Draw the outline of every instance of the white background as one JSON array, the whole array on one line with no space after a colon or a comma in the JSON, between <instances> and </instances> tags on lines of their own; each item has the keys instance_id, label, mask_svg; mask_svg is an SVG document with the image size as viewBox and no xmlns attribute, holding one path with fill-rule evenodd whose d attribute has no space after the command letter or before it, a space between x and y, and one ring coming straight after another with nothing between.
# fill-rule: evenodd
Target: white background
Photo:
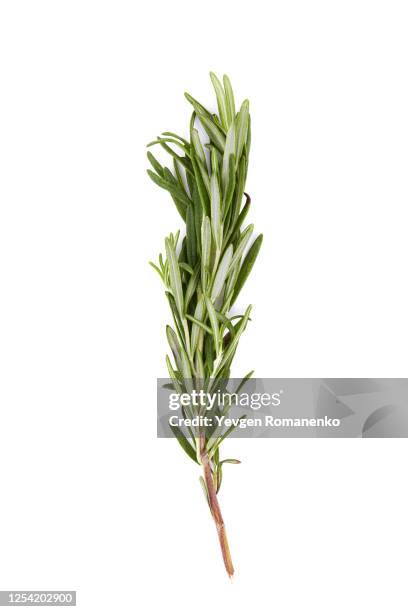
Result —
<instances>
[{"instance_id":1,"label":"white background","mask_svg":"<svg viewBox=\"0 0 408 612\"><path fill-rule=\"evenodd\" d=\"M236 359L236 376L254 368L259 376L407 376L407 164L408 160L407 15L405 2L387 1L174 2L2 1L0 7L1 336L0 489L0 589L78 589L78 609L86 611L249 609L285 611L406 611L407 482L407 440L334 440L229 441L225 452L243 460L242 466L226 466L221 500L237 572L232 584L224 574L214 527L200 490L197 470L172 440L155 440L155 377L164 374L165 325L169 317L161 285L147 263L162 249L164 236L181 225L170 197L152 184L146 176L145 144L164 129L186 133L190 110L182 95L186 89L206 104L215 107L207 71L229 72L239 101L249 96L253 121L252 163L247 186L253 201L251 220L265 236L262 254L241 297L241 306L254 303L253 319Z\"/></svg>"}]
</instances>

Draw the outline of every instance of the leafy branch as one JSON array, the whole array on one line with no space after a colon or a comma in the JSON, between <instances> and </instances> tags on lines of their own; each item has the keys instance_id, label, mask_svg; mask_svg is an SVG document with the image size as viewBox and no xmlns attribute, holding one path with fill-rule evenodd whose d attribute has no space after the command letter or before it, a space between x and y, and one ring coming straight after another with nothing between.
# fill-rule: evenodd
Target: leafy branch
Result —
<instances>
[{"instance_id":1,"label":"leafy branch","mask_svg":"<svg viewBox=\"0 0 408 612\"><path fill-rule=\"evenodd\" d=\"M240 315L232 315L231 310L252 269L262 244L262 234L253 240L254 225L243 226L251 204L251 199L245 190L251 141L251 128L248 99L244 101L237 113L232 87L228 77L224 75L222 83L212 72L210 76L216 94L218 114L212 113L188 93L184 95L193 108L190 123L188 140L172 132L165 132L147 147L160 146L171 157L172 169L162 166L150 150L146 153L153 170L147 172L155 184L169 193L185 225L185 234L181 240L180 231L165 238L165 250L156 263L149 262L162 279L173 319L173 327L167 325L166 332L172 356L166 355L166 364L173 387L179 393L202 387L209 390L220 380L229 380L231 367L240 339L250 319L251 305ZM223 521L217 497L222 481L222 468L225 463L240 463L234 459L220 460L220 444L234 428L215 433L204 429L190 430L188 437L180 428L172 427L173 433L188 456L203 467L203 476L200 481L216 525L226 569L231 577L234 571ZM207 137L203 143L200 131Z\"/></svg>"}]
</instances>

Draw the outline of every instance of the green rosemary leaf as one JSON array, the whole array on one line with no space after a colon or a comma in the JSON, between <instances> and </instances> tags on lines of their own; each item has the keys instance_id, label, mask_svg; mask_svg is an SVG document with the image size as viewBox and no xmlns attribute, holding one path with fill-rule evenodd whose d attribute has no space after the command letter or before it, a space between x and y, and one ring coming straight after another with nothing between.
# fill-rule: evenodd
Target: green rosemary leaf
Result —
<instances>
[{"instance_id":1,"label":"green rosemary leaf","mask_svg":"<svg viewBox=\"0 0 408 612\"><path fill-rule=\"evenodd\" d=\"M227 327L231 335L234 336L235 334L235 329L230 319L229 319L224 315L221 313L217 311L217 317L221 322L225 326Z\"/></svg>"},{"instance_id":2,"label":"green rosemary leaf","mask_svg":"<svg viewBox=\"0 0 408 612\"><path fill-rule=\"evenodd\" d=\"M205 308L205 304L203 296L199 297L194 313L194 318L190 315L185 315L195 324L192 326L191 339L191 351L194 356L195 351L196 351L201 333L202 326L204 326L204 330L207 331L210 329L203 323Z\"/></svg>"},{"instance_id":3,"label":"green rosemary leaf","mask_svg":"<svg viewBox=\"0 0 408 612\"><path fill-rule=\"evenodd\" d=\"M193 330L193 331L198 328L200 328L206 332L212 334L212 329L200 320L195 317L191 315L187 314L186 317L194 323ZM192 337L192 351L193 353L196 347L195 345L194 347L193 339L193 335ZM197 337L198 339L198 334Z\"/></svg>"},{"instance_id":4,"label":"green rosemary leaf","mask_svg":"<svg viewBox=\"0 0 408 612\"><path fill-rule=\"evenodd\" d=\"M205 290L207 286L208 269L209 269L211 254L211 223L209 218L205 216L202 221L201 234L201 246L202 250L201 263L201 282L203 290Z\"/></svg>"},{"instance_id":5,"label":"green rosemary leaf","mask_svg":"<svg viewBox=\"0 0 408 612\"><path fill-rule=\"evenodd\" d=\"M189 94L186 91L184 94L185 97L190 103L193 107L198 117L200 115L207 118L212 121L212 116L210 112L194 98Z\"/></svg>"},{"instance_id":6,"label":"green rosemary leaf","mask_svg":"<svg viewBox=\"0 0 408 612\"><path fill-rule=\"evenodd\" d=\"M235 161L235 156L236 155L232 154L229 159L229 172L227 188L226 192L224 195L224 211L223 215L225 220L227 218L233 198L235 189L236 182Z\"/></svg>"},{"instance_id":7,"label":"green rosemary leaf","mask_svg":"<svg viewBox=\"0 0 408 612\"><path fill-rule=\"evenodd\" d=\"M198 193L201 203L202 209L204 214L210 214L210 202L209 195L202 177L202 173L196 157L193 153L191 158L197 189Z\"/></svg>"},{"instance_id":8,"label":"green rosemary leaf","mask_svg":"<svg viewBox=\"0 0 408 612\"><path fill-rule=\"evenodd\" d=\"M181 359L182 348L178 338L176 334L172 328L168 324L166 327L166 334L169 345L173 354L174 359L177 367L180 371L182 362Z\"/></svg>"},{"instance_id":9,"label":"green rosemary leaf","mask_svg":"<svg viewBox=\"0 0 408 612\"><path fill-rule=\"evenodd\" d=\"M225 459L221 461L220 464L226 464L224 463L233 464L241 464L241 461L236 459Z\"/></svg>"},{"instance_id":10,"label":"green rosemary leaf","mask_svg":"<svg viewBox=\"0 0 408 612\"><path fill-rule=\"evenodd\" d=\"M208 174L207 167L206 163L202 161L199 159L195 158L196 163L200 171L201 175L202 181L206 189L208 195L210 195L210 179Z\"/></svg>"},{"instance_id":11,"label":"green rosemary leaf","mask_svg":"<svg viewBox=\"0 0 408 612\"><path fill-rule=\"evenodd\" d=\"M217 126L212 119L210 119L200 114L199 113L198 117L203 127L210 139L210 140L219 151L223 153L225 146L225 137L221 130Z\"/></svg>"},{"instance_id":12,"label":"green rosemary leaf","mask_svg":"<svg viewBox=\"0 0 408 612\"><path fill-rule=\"evenodd\" d=\"M223 156L222 169L222 181L223 193L226 194L227 193L230 174L230 159L231 155L235 155L235 124L236 123L232 122L228 130L226 138L226 142Z\"/></svg>"},{"instance_id":13,"label":"green rosemary leaf","mask_svg":"<svg viewBox=\"0 0 408 612\"><path fill-rule=\"evenodd\" d=\"M162 166L150 151L147 151L147 156L153 168L157 174L161 177L163 177L163 168Z\"/></svg>"},{"instance_id":14,"label":"green rosemary leaf","mask_svg":"<svg viewBox=\"0 0 408 612\"><path fill-rule=\"evenodd\" d=\"M225 96L222 84L214 73L210 71L210 76L216 95L220 121L225 130L229 129L228 128L228 123L227 110Z\"/></svg>"},{"instance_id":15,"label":"green rosemary leaf","mask_svg":"<svg viewBox=\"0 0 408 612\"><path fill-rule=\"evenodd\" d=\"M246 163L245 158L243 155L239 161L237 173L235 194L232 205L231 210L231 224L234 225L239 214L241 207L242 200L244 192L245 185L246 167Z\"/></svg>"},{"instance_id":16,"label":"green rosemary leaf","mask_svg":"<svg viewBox=\"0 0 408 612\"><path fill-rule=\"evenodd\" d=\"M173 137L177 139L187 146L190 146L190 144L187 140L180 136L172 132L166 131L167 132L163 132L162 135L167 136Z\"/></svg>"},{"instance_id":17,"label":"green rosemary leaf","mask_svg":"<svg viewBox=\"0 0 408 612\"><path fill-rule=\"evenodd\" d=\"M236 264L232 269L230 268L229 277L228 275L225 291L225 297L224 302L225 312L229 309L231 304L231 300L234 294L236 282L239 272L239 265Z\"/></svg>"},{"instance_id":18,"label":"green rosemary leaf","mask_svg":"<svg viewBox=\"0 0 408 612\"><path fill-rule=\"evenodd\" d=\"M166 363L170 378L172 379L176 390L178 393L182 393L183 390L180 382L174 370L169 357L166 354Z\"/></svg>"},{"instance_id":19,"label":"green rosemary leaf","mask_svg":"<svg viewBox=\"0 0 408 612\"><path fill-rule=\"evenodd\" d=\"M251 203L251 199L249 195L245 193L246 201L235 223L228 232L226 239L227 242L232 241L234 241L235 235L239 230L243 223L248 213Z\"/></svg>"},{"instance_id":20,"label":"green rosemary leaf","mask_svg":"<svg viewBox=\"0 0 408 612\"><path fill-rule=\"evenodd\" d=\"M219 155L216 148L212 146L210 146L210 152L211 170L212 174L216 176L217 177L217 181L219 181L220 177L219 176L219 159L218 155Z\"/></svg>"},{"instance_id":21,"label":"green rosemary leaf","mask_svg":"<svg viewBox=\"0 0 408 612\"><path fill-rule=\"evenodd\" d=\"M214 359L214 345L213 336L206 335L204 339L204 350L205 360L204 364L206 373L209 379L212 375L213 371Z\"/></svg>"},{"instance_id":22,"label":"green rosemary leaf","mask_svg":"<svg viewBox=\"0 0 408 612\"><path fill-rule=\"evenodd\" d=\"M199 136L198 130L194 128L194 129L191 130L191 138L195 153L198 159L200 159L205 165L206 161L204 150Z\"/></svg>"},{"instance_id":23,"label":"green rosemary leaf","mask_svg":"<svg viewBox=\"0 0 408 612\"><path fill-rule=\"evenodd\" d=\"M233 356L237 347L240 338L242 334L246 327L248 321L252 306L249 306L247 309L243 318L237 325L236 329L236 333L234 337L231 337L231 340L223 354L221 361L214 374L214 376L218 374L220 370L228 364L230 360Z\"/></svg>"},{"instance_id":24,"label":"green rosemary leaf","mask_svg":"<svg viewBox=\"0 0 408 612\"><path fill-rule=\"evenodd\" d=\"M186 209L190 202L190 201L177 185L162 177L156 174L150 170L146 170L151 179L160 187L170 192L176 204L177 208L184 221L186 216Z\"/></svg>"},{"instance_id":25,"label":"green rosemary leaf","mask_svg":"<svg viewBox=\"0 0 408 612\"><path fill-rule=\"evenodd\" d=\"M188 199L189 197L183 178L182 172L180 167L181 165L179 161L175 158L173 158L173 164L177 182L180 188L185 194ZM187 171L185 175L188 175Z\"/></svg>"},{"instance_id":26,"label":"green rosemary leaf","mask_svg":"<svg viewBox=\"0 0 408 612\"><path fill-rule=\"evenodd\" d=\"M245 143L246 157L248 158L250 150L251 144L251 118L252 117L248 116L248 127L246 145Z\"/></svg>"},{"instance_id":27,"label":"green rosemary leaf","mask_svg":"<svg viewBox=\"0 0 408 612\"><path fill-rule=\"evenodd\" d=\"M216 312L211 300L206 296L205 301L213 333L214 340L214 344L216 355L218 356L221 350L221 339L217 316Z\"/></svg>"},{"instance_id":28,"label":"green rosemary leaf","mask_svg":"<svg viewBox=\"0 0 408 612\"><path fill-rule=\"evenodd\" d=\"M181 347L181 370L180 370L183 377L183 379L186 385L190 383L190 379L192 378L192 374L188 357L183 347Z\"/></svg>"},{"instance_id":29,"label":"green rosemary leaf","mask_svg":"<svg viewBox=\"0 0 408 612\"><path fill-rule=\"evenodd\" d=\"M241 380L235 391L235 393L239 393L239 392L248 380L250 379L254 372L254 370L252 370L244 376Z\"/></svg>"},{"instance_id":30,"label":"green rosemary leaf","mask_svg":"<svg viewBox=\"0 0 408 612\"><path fill-rule=\"evenodd\" d=\"M181 280L180 271L176 254L173 247L168 239L166 239L165 244L167 259L169 263L170 285L179 314L182 320L184 316L184 301Z\"/></svg>"},{"instance_id":31,"label":"green rosemary leaf","mask_svg":"<svg viewBox=\"0 0 408 612\"><path fill-rule=\"evenodd\" d=\"M192 204L187 207L186 222L186 233L187 255L188 263L194 268L197 258L197 248L195 230L194 210Z\"/></svg>"},{"instance_id":32,"label":"green rosemary leaf","mask_svg":"<svg viewBox=\"0 0 408 612\"><path fill-rule=\"evenodd\" d=\"M180 445L186 453L194 462L198 463L196 453L196 451L187 439L181 429L173 425L169 425L173 433Z\"/></svg>"},{"instance_id":33,"label":"green rosemary leaf","mask_svg":"<svg viewBox=\"0 0 408 612\"><path fill-rule=\"evenodd\" d=\"M155 270L156 270L162 280L164 280L163 277L163 275L161 271L158 267L157 265L150 261L149 260L149 265Z\"/></svg>"},{"instance_id":34,"label":"green rosemary leaf","mask_svg":"<svg viewBox=\"0 0 408 612\"><path fill-rule=\"evenodd\" d=\"M166 144L164 139L160 139L156 142L150 144L160 144L164 150L172 156L176 160L185 168L187 172L191 173L192 171L190 162L188 158L190 154L186 152L186 157L178 155L174 150Z\"/></svg>"},{"instance_id":35,"label":"green rosemary leaf","mask_svg":"<svg viewBox=\"0 0 408 612\"><path fill-rule=\"evenodd\" d=\"M256 239L249 250L244 260L242 265L235 285L234 294L231 302L231 306L235 302L241 290L253 267L262 244L263 239L263 235L261 233Z\"/></svg>"},{"instance_id":36,"label":"green rosemary leaf","mask_svg":"<svg viewBox=\"0 0 408 612\"><path fill-rule=\"evenodd\" d=\"M194 207L194 216L195 232L197 247L197 256L200 257L201 255L201 229L203 216L203 212L197 189L195 185L194 186L192 196L193 203Z\"/></svg>"},{"instance_id":37,"label":"green rosemary leaf","mask_svg":"<svg viewBox=\"0 0 408 612\"><path fill-rule=\"evenodd\" d=\"M175 144L180 147L187 156L189 155L189 151L190 147L189 143L185 144L173 138L168 138L170 137L163 138L159 136L157 139L147 144L146 146L149 147L159 144L171 155L177 155L170 147L166 146L166 143L171 143Z\"/></svg>"},{"instance_id":38,"label":"green rosemary leaf","mask_svg":"<svg viewBox=\"0 0 408 612\"><path fill-rule=\"evenodd\" d=\"M221 292L230 268L232 258L233 250L232 244L230 245L225 252L218 267L212 288L211 297L212 301L215 301Z\"/></svg>"},{"instance_id":39,"label":"green rosemary leaf","mask_svg":"<svg viewBox=\"0 0 408 612\"><path fill-rule=\"evenodd\" d=\"M180 258L179 260L179 267L186 271L191 275L195 274L193 268L186 263L184 262L180 262Z\"/></svg>"},{"instance_id":40,"label":"green rosemary leaf","mask_svg":"<svg viewBox=\"0 0 408 612\"><path fill-rule=\"evenodd\" d=\"M222 468L222 462L220 462L217 466L215 473L215 482L216 492L218 495L222 482L223 475Z\"/></svg>"},{"instance_id":41,"label":"green rosemary leaf","mask_svg":"<svg viewBox=\"0 0 408 612\"><path fill-rule=\"evenodd\" d=\"M185 296L185 308L187 311L187 309L192 298L196 291L198 283L198 281L200 273L200 266L198 263L193 274L190 278L189 282L188 282L186 291Z\"/></svg>"},{"instance_id":42,"label":"green rosemary leaf","mask_svg":"<svg viewBox=\"0 0 408 612\"><path fill-rule=\"evenodd\" d=\"M203 361L201 352L200 351L196 351L195 356L195 368L197 377L200 382L203 383L205 378L205 373Z\"/></svg>"},{"instance_id":43,"label":"green rosemary leaf","mask_svg":"<svg viewBox=\"0 0 408 612\"><path fill-rule=\"evenodd\" d=\"M230 265L231 269L240 262L245 249L250 239L253 232L254 226L251 224L244 230L239 240L232 259Z\"/></svg>"},{"instance_id":44,"label":"green rosemary leaf","mask_svg":"<svg viewBox=\"0 0 408 612\"><path fill-rule=\"evenodd\" d=\"M167 298L172 312L173 318L179 338L181 343L185 346L185 342L184 333L182 322L173 296L169 291L166 291L165 294Z\"/></svg>"},{"instance_id":45,"label":"green rosemary leaf","mask_svg":"<svg viewBox=\"0 0 408 612\"><path fill-rule=\"evenodd\" d=\"M211 206L211 223L214 241L218 252L221 250L222 238L223 230L221 218L221 202L220 191L218 182L216 174L212 174L211 179L211 196L210 200Z\"/></svg>"},{"instance_id":46,"label":"green rosemary leaf","mask_svg":"<svg viewBox=\"0 0 408 612\"><path fill-rule=\"evenodd\" d=\"M249 101L245 100L242 105L237 117L237 129L236 150L237 160L241 160L240 159L244 145L247 139L249 119Z\"/></svg>"},{"instance_id":47,"label":"green rosemary leaf","mask_svg":"<svg viewBox=\"0 0 408 612\"><path fill-rule=\"evenodd\" d=\"M231 84L229 79L227 75L223 75L223 81L225 93L227 113L228 125L232 122L235 117L235 105L234 96Z\"/></svg>"}]
</instances>

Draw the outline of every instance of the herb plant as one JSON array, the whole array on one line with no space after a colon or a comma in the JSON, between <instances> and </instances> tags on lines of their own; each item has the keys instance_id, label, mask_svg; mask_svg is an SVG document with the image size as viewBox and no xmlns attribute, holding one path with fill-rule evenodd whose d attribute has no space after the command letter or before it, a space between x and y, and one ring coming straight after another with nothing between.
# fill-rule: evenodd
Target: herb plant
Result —
<instances>
[{"instance_id":1,"label":"herb plant","mask_svg":"<svg viewBox=\"0 0 408 612\"><path fill-rule=\"evenodd\" d=\"M262 243L262 234L252 241L253 225L243 227L251 204L250 196L244 191L247 175L251 136L249 103L246 99L236 113L233 91L228 77L224 75L222 84L215 74L210 73L217 100L218 114L212 113L189 94L184 95L193 108L189 129L189 141L171 132L165 132L147 147L158 144L172 157L173 171L161 165L149 149L147 155L153 169L148 171L150 178L160 187L168 191L185 225L185 235L181 240L180 231L165 238L165 255L160 254L158 264L150 263L163 280L175 327L167 326L166 331L173 362L167 354L166 361L172 388L179 393L204 387L208 392L219 380L229 380L231 364L240 339L249 321L251 306L247 307L244 313L232 315L231 310L254 264ZM173 426L173 432L187 455L202 467L203 474L200 478L217 530L225 566L230 578L234 572L224 523L217 496L221 485L223 464L228 463L239 463L238 459L220 459L220 445L234 428L221 432L203 428L190 429L188 434ZM218 407L222 414L226 414L231 406ZM203 143L198 126L208 142ZM252 371L243 380L252 376Z\"/></svg>"}]
</instances>

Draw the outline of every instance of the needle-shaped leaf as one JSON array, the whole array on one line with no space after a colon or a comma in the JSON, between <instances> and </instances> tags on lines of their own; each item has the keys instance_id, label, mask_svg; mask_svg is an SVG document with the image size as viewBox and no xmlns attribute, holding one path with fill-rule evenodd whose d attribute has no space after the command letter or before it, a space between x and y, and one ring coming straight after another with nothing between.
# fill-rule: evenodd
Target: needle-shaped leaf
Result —
<instances>
[{"instance_id":1,"label":"needle-shaped leaf","mask_svg":"<svg viewBox=\"0 0 408 612\"><path fill-rule=\"evenodd\" d=\"M181 280L180 271L176 254L173 247L168 239L166 237L165 243L166 253L169 264L170 285L179 314L181 319L185 318L184 317L184 301Z\"/></svg>"},{"instance_id":2,"label":"needle-shaped leaf","mask_svg":"<svg viewBox=\"0 0 408 612\"><path fill-rule=\"evenodd\" d=\"M168 300L173 317L176 328L179 338L184 344L185 342L183 327L182 322L173 296L169 291L166 291L165 294Z\"/></svg>"},{"instance_id":3,"label":"needle-shaped leaf","mask_svg":"<svg viewBox=\"0 0 408 612\"><path fill-rule=\"evenodd\" d=\"M248 130L249 120L249 101L245 100L242 105L237 117L237 129L236 150L237 160L239 160L241 156L244 145L246 143Z\"/></svg>"},{"instance_id":4,"label":"needle-shaped leaf","mask_svg":"<svg viewBox=\"0 0 408 612\"><path fill-rule=\"evenodd\" d=\"M238 232L244 221L249 211L251 203L251 199L249 195L245 193L246 201L240 213L239 214L237 219L228 232L226 239L227 243L231 239L233 242L236 233Z\"/></svg>"},{"instance_id":5,"label":"needle-shaped leaf","mask_svg":"<svg viewBox=\"0 0 408 612\"><path fill-rule=\"evenodd\" d=\"M165 136L169 136L175 138L184 144L184 145L189 146L190 144L187 140L182 137L178 135L173 132L165 131L167 132L162 132L162 135Z\"/></svg>"},{"instance_id":6,"label":"needle-shaped leaf","mask_svg":"<svg viewBox=\"0 0 408 612\"><path fill-rule=\"evenodd\" d=\"M195 273L194 272L193 268L186 263L185 262L181 262L179 258L179 267L187 272L191 275Z\"/></svg>"},{"instance_id":7,"label":"needle-shaped leaf","mask_svg":"<svg viewBox=\"0 0 408 612\"><path fill-rule=\"evenodd\" d=\"M183 177L182 171L181 168L181 164L174 157L173 161L174 169L176 177L176 179L181 190L185 193L186 197L190 199L186 187Z\"/></svg>"},{"instance_id":8,"label":"needle-shaped leaf","mask_svg":"<svg viewBox=\"0 0 408 612\"><path fill-rule=\"evenodd\" d=\"M186 214L186 209L190 202L189 198L185 194L178 186L178 185L171 181L156 174L152 170L147 170L148 174L153 181L160 187L170 192L174 199L178 210L184 221L185 220Z\"/></svg>"},{"instance_id":9,"label":"needle-shaped leaf","mask_svg":"<svg viewBox=\"0 0 408 612\"><path fill-rule=\"evenodd\" d=\"M239 392L243 387L249 379L250 379L254 372L254 370L252 370L244 376L241 380L238 386L234 392L238 394Z\"/></svg>"},{"instance_id":10,"label":"needle-shaped leaf","mask_svg":"<svg viewBox=\"0 0 408 612\"><path fill-rule=\"evenodd\" d=\"M219 185L216 174L212 174L210 188L211 186L211 223L214 241L218 252L221 248L223 230L222 226L221 209L221 199Z\"/></svg>"},{"instance_id":11,"label":"needle-shaped leaf","mask_svg":"<svg viewBox=\"0 0 408 612\"><path fill-rule=\"evenodd\" d=\"M218 267L216 275L213 284L211 294L211 298L213 302L215 301L221 292L230 268L232 257L233 251L233 247L231 244L226 250L224 254Z\"/></svg>"},{"instance_id":12,"label":"needle-shaped leaf","mask_svg":"<svg viewBox=\"0 0 408 612\"><path fill-rule=\"evenodd\" d=\"M175 144L181 148L186 155L188 155L190 147L189 143L185 144L171 137L167 137L163 138L159 136L156 140L151 142L147 144L147 147L153 146L157 144L162 145L165 150L172 155L178 155L169 147L164 146L167 143L171 143Z\"/></svg>"},{"instance_id":13,"label":"needle-shaped leaf","mask_svg":"<svg viewBox=\"0 0 408 612\"><path fill-rule=\"evenodd\" d=\"M150 261L149 260L149 265L157 272L162 280L163 280L163 275L161 270L159 269L157 265Z\"/></svg>"},{"instance_id":14,"label":"needle-shaped leaf","mask_svg":"<svg viewBox=\"0 0 408 612\"><path fill-rule=\"evenodd\" d=\"M198 130L194 128L194 129L191 130L191 138L195 153L198 159L199 159L204 163L206 163L206 160L204 151L199 135Z\"/></svg>"},{"instance_id":15,"label":"needle-shaped leaf","mask_svg":"<svg viewBox=\"0 0 408 612\"><path fill-rule=\"evenodd\" d=\"M211 146L210 150L211 166L211 171L213 175L216 175L218 181L219 179L219 155L216 148Z\"/></svg>"},{"instance_id":16,"label":"needle-shaped leaf","mask_svg":"<svg viewBox=\"0 0 408 612\"><path fill-rule=\"evenodd\" d=\"M202 175L202 171L200 167L199 162L195 154L192 154L191 158L194 174L196 184L197 192L201 203L203 214L209 214L210 210L210 200L207 188Z\"/></svg>"},{"instance_id":17,"label":"needle-shaped leaf","mask_svg":"<svg viewBox=\"0 0 408 612\"><path fill-rule=\"evenodd\" d=\"M209 74L216 94L218 110L221 123L225 130L229 129L228 128L228 122L226 102L224 90L222 85L217 76L212 72Z\"/></svg>"},{"instance_id":18,"label":"needle-shaped leaf","mask_svg":"<svg viewBox=\"0 0 408 612\"><path fill-rule=\"evenodd\" d=\"M195 230L197 245L197 256L200 257L201 255L201 228L203 216L203 212L200 200L196 186L194 185L192 193L192 197L194 208L194 216Z\"/></svg>"},{"instance_id":19,"label":"needle-shaped leaf","mask_svg":"<svg viewBox=\"0 0 408 612\"><path fill-rule=\"evenodd\" d=\"M239 214L241 207L244 190L245 186L246 168L245 156L243 154L239 161L236 176L236 183L235 190L231 207L230 225L234 225Z\"/></svg>"},{"instance_id":20,"label":"needle-shaped leaf","mask_svg":"<svg viewBox=\"0 0 408 612\"><path fill-rule=\"evenodd\" d=\"M198 319L191 315L187 314L186 317L190 320L197 326L207 333L211 334L213 333L211 328L207 325ZM194 327L193 325L193 329L195 329Z\"/></svg>"},{"instance_id":21,"label":"needle-shaped leaf","mask_svg":"<svg viewBox=\"0 0 408 612\"><path fill-rule=\"evenodd\" d=\"M223 204L223 216L225 220L230 219L231 215L229 213L234 194L236 183L235 160L235 156L234 154L229 157L229 173L226 192L224 193Z\"/></svg>"},{"instance_id":22,"label":"needle-shaped leaf","mask_svg":"<svg viewBox=\"0 0 408 612\"><path fill-rule=\"evenodd\" d=\"M201 352L197 350L195 354L195 365L196 375L200 382L203 383L205 378L205 373L203 360Z\"/></svg>"},{"instance_id":23,"label":"needle-shaped leaf","mask_svg":"<svg viewBox=\"0 0 408 612\"><path fill-rule=\"evenodd\" d=\"M185 91L185 97L190 103L193 107L197 115L200 115L209 119L212 120L212 116L210 112L194 98L189 94Z\"/></svg>"},{"instance_id":24,"label":"needle-shaped leaf","mask_svg":"<svg viewBox=\"0 0 408 612\"><path fill-rule=\"evenodd\" d=\"M198 115L199 119L204 129L207 133L211 141L217 148L222 154L225 146L225 136L219 128L212 119L209 119L202 115Z\"/></svg>"},{"instance_id":25,"label":"needle-shaped leaf","mask_svg":"<svg viewBox=\"0 0 408 612\"><path fill-rule=\"evenodd\" d=\"M227 75L223 75L223 81L225 93L227 112L228 122L228 126L235 117L235 105L234 96L231 84L229 79Z\"/></svg>"},{"instance_id":26,"label":"needle-shaped leaf","mask_svg":"<svg viewBox=\"0 0 408 612\"><path fill-rule=\"evenodd\" d=\"M262 244L263 239L263 235L261 233L256 239L250 248L244 260L239 273L237 279L231 304L232 305L236 300L251 271L253 267L257 257Z\"/></svg>"},{"instance_id":27,"label":"needle-shaped leaf","mask_svg":"<svg viewBox=\"0 0 408 612\"><path fill-rule=\"evenodd\" d=\"M185 309L187 309L192 298L196 291L198 283L200 272L200 264L198 263L196 267L192 276L190 277L185 294Z\"/></svg>"},{"instance_id":28,"label":"needle-shaped leaf","mask_svg":"<svg viewBox=\"0 0 408 612\"><path fill-rule=\"evenodd\" d=\"M180 428L171 424L170 427L173 433L180 445L189 457L198 464L196 453L196 451L190 443Z\"/></svg>"},{"instance_id":29,"label":"needle-shaped leaf","mask_svg":"<svg viewBox=\"0 0 408 612\"><path fill-rule=\"evenodd\" d=\"M187 207L186 220L186 238L187 258L190 265L194 267L196 262L197 256L197 247L195 231L195 225L193 205L191 204Z\"/></svg>"},{"instance_id":30,"label":"needle-shaped leaf","mask_svg":"<svg viewBox=\"0 0 408 612\"><path fill-rule=\"evenodd\" d=\"M154 156L150 151L147 151L147 156L153 168L157 174L161 177L163 177L163 167Z\"/></svg>"},{"instance_id":31,"label":"needle-shaped leaf","mask_svg":"<svg viewBox=\"0 0 408 612\"><path fill-rule=\"evenodd\" d=\"M233 268L236 264L240 262L241 258L253 232L254 227L252 223L244 230L239 240L233 257L231 261L231 268Z\"/></svg>"},{"instance_id":32,"label":"needle-shaped leaf","mask_svg":"<svg viewBox=\"0 0 408 612\"><path fill-rule=\"evenodd\" d=\"M191 352L193 356L197 348L199 339L201 332L205 310L205 304L204 297L201 295L197 302L197 304L194 313L194 317L188 315L186 316L195 323L192 327L191 338Z\"/></svg>"},{"instance_id":33,"label":"needle-shaped leaf","mask_svg":"<svg viewBox=\"0 0 408 612\"><path fill-rule=\"evenodd\" d=\"M169 357L166 354L166 363L169 375L173 382L175 388L178 393L182 393L182 386L172 365Z\"/></svg>"},{"instance_id":34,"label":"needle-shaped leaf","mask_svg":"<svg viewBox=\"0 0 408 612\"><path fill-rule=\"evenodd\" d=\"M250 314L252 307L253 306L249 306L246 311L244 316L238 324L237 324L235 336L231 337L231 339L226 349L223 354L222 358L214 376L218 374L222 369L232 358L234 354L241 336L246 327Z\"/></svg>"},{"instance_id":35,"label":"needle-shaped leaf","mask_svg":"<svg viewBox=\"0 0 408 612\"><path fill-rule=\"evenodd\" d=\"M168 342L173 354L177 368L180 370L181 368L181 346L177 336L173 329L168 325L166 327L166 333Z\"/></svg>"},{"instance_id":36,"label":"needle-shaped leaf","mask_svg":"<svg viewBox=\"0 0 408 612\"><path fill-rule=\"evenodd\" d=\"M202 251L201 262L201 282L203 290L205 290L207 285L207 281L208 271L210 265L211 253L211 223L209 218L205 216L202 221L201 234L201 247Z\"/></svg>"},{"instance_id":37,"label":"needle-shaped leaf","mask_svg":"<svg viewBox=\"0 0 408 612\"><path fill-rule=\"evenodd\" d=\"M221 340L220 333L217 316L216 312L211 300L206 296L205 300L208 313L213 333L213 335L215 350L217 357L220 352L221 348Z\"/></svg>"},{"instance_id":38,"label":"needle-shaped leaf","mask_svg":"<svg viewBox=\"0 0 408 612\"><path fill-rule=\"evenodd\" d=\"M235 155L235 124L236 123L232 122L228 130L227 134L225 147L223 156L222 169L222 181L223 193L226 194L228 187L229 178L230 160L231 155Z\"/></svg>"}]
</instances>

